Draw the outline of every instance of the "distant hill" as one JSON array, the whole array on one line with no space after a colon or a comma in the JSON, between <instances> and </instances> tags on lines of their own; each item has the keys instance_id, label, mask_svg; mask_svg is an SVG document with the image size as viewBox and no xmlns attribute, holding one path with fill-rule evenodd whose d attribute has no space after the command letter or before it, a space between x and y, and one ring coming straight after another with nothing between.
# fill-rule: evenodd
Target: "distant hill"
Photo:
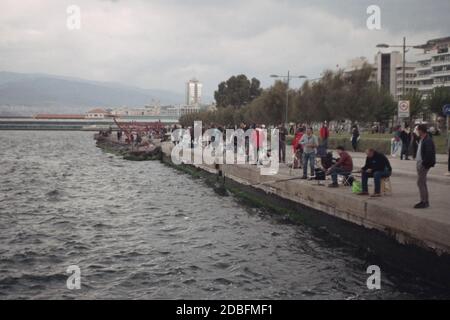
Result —
<instances>
[{"instance_id":1,"label":"distant hill","mask_svg":"<svg viewBox=\"0 0 450 320\"><path fill-rule=\"evenodd\" d=\"M9 72L0 72L0 115L11 115L15 114L28 115L39 113L69 113L84 112L93 106L109 107L113 108L123 106L135 107L147 105L159 100L161 104L182 104L185 98L182 94L161 90L144 89L115 83L99 82L67 77L39 74L25 74Z\"/></svg>"}]
</instances>

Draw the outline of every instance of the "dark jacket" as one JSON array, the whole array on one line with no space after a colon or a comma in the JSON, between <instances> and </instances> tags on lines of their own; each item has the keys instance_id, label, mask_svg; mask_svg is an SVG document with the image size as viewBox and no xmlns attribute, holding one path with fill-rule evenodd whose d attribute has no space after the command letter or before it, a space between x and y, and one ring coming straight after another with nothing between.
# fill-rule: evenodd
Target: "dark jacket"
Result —
<instances>
[{"instance_id":1,"label":"dark jacket","mask_svg":"<svg viewBox=\"0 0 450 320\"><path fill-rule=\"evenodd\" d=\"M435 166L436 162L436 156L435 145L432 139L428 134L422 141L421 144L421 150L422 166L428 169Z\"/></svg>"},{"instance_id":2,"label":"dark jacket","mask_svg":"<svg viewBox=\"0 0 450 320\"><path fill-rule=\"evenodd\" d=\"M384 171L386 169L391 172L392 172L392 168L390 163L386 156L383 154L375 151L373 157L371 158L367 157L366 160L365 165L362 169L365 171L371 168L372 172L380 171Z\"/></svg>"},{"instance_id":3,"label":"dark jacket","mask_svg":"<svg viewBox=\"0 0 450 320\"><path fill-rule=\"evenodd\" d=\"M409 145L410 141L410 139L409 134L405 131L403 130L400 134L400 138L403 144Z\"/></svg>"}]
</instances>

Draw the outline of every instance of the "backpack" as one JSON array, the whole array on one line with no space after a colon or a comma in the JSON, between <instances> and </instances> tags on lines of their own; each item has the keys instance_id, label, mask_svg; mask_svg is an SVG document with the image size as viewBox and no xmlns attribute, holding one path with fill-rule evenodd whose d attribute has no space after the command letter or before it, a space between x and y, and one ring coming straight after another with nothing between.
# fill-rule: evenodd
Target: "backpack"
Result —
<instances>
[{"instance_id":1,"label":"backpack","mask_svg":"<svg viewBox=\"0 0 450 320\"><path fill-rule=\"evenodd\" d=\"M316 168L315 171L315 180L317 180L321 181L326 180L326 175L325 171L319 168Z\"/></svg>"}]
</instances>

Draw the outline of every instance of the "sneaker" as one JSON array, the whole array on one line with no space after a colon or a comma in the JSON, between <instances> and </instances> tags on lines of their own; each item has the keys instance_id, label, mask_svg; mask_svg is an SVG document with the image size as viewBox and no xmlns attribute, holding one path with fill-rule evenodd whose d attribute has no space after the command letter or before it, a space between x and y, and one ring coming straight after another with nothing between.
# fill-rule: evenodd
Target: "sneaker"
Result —
<instances>
[{"instance_id":1,"label":"sneaker","mask_svg":"<svg viewBox=\"0 0 450 320\"><path fill-rule=\"evenodd\" d=\"M307 178L307 176L302 176L301 178L302 180L306 180Z\"/></svg>"},{"instance_id":2,"label":"sneaker","mask_svg":"<svg viewBox=\"0 0 450 320\"><path fill-rule=\"evenodd\" d=\"M340 186L338 184L332 183L327 186L330 188L337 188Z\"/></svg>"},{"instance_id":3,"label":"sneaker","mask_svg":"<svg viewBox=\"0 0 450 320\"><path fill-rule=\"evenodd\" d=\"M416 209L424 209L429 207L429 203L428 203L421 202L417 204L413 207Z\"/></svg>"},{"instance_id":4,"label":"sneaker","mask_svg":"<svg viewBox=\"0 0 450 320\"><path fill-rule=\"evenodd\" d=\"M361 193L357 193L357 195L362 196L367 196L370 194L367 192L359 192Z\"/></svg>"}]
</instances>

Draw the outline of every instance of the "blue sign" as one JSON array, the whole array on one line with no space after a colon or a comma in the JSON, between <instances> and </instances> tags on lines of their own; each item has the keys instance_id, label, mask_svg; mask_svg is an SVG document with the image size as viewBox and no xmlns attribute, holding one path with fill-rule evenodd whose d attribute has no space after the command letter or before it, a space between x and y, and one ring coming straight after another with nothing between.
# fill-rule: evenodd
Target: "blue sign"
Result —
<instances>
[{"instance_id":1,"label":"blue sign","mask_svg":"<svg viewBox=\"0 0 450 320\"><path fill-rule=\"evenodd\" d=\"M444 105L443 110L443 114L447 116L450 116L450 104L446 104L448 105Z\"/></svg>"}]
</instances>

